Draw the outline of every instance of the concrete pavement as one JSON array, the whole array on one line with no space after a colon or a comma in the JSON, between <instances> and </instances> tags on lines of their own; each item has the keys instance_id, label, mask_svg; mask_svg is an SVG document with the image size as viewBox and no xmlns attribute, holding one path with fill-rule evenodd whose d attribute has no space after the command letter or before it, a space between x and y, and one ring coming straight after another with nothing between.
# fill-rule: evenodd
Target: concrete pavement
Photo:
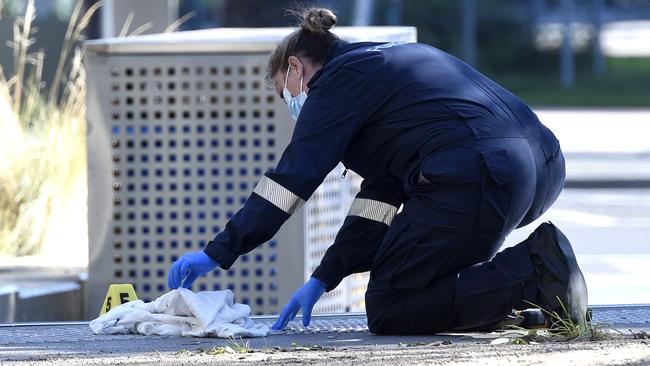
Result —
<instances>
[{"instance_id":1,"label":"concrete pavement","mask_svg":"<svg viewBox=\"0 0 650 366\"><path fill-rule=\"evenodd\" d=\"M142 363L134 360L142 359L153 365L158 357L166 357L170 364L182 364L197 355L211 355L209 350L223 346L236 348L235 344L247 344L254 352L265 354L264 360L273 360L275 354L301 352L340 355L341 351L363 354L386 351L386 357L399 355L403 350L420 347L424 350L443 347L450 353L474 352L495 343L495 339L509 336L503 332L481 333L453 333L430 336L379 336L368 333L365 314L345 314L341 315L314 315L311 326L306 328L301 325L299 318L292 322L285 331L271 332L267 337L233 341L227 339L125 335L93 335L86 322L72 323L10 324L0 325L0 365L39 364L91 364L93 359L99 364L124 363ZM650 305L629 307L597 307L593 309L593 322L621 330L623 335L611 347L629 346L631 334L628 330L650 332ZM239 355L233 359L226 354L219 360L251 360L254 356ZM275 317L253 317L256 322L271 325ZM648 353L643 355L650 361L650 347L646 347ZM593 347L585 344L573 350ZM303 363L299 358L290 363ZM397 357L402 362L410 359Z\"/></svg>"}]
</instances>

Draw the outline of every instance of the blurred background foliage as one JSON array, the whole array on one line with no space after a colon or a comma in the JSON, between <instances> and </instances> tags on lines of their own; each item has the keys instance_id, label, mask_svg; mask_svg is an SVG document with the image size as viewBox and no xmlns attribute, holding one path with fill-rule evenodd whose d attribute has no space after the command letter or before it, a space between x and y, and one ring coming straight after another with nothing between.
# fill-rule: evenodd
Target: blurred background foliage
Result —
<instances>
[{"instance_id":1,"label":"blurred background foliage","mask_svg":"<svg viewBox=\"0 0 650 366\"><path fill-rule=\"evenodd\" d=\"M605 73L595 76L593 61L593 37L587 38L586 42L575 50L575 86L569 90L562 88L560 76L560 48L540 49L536 43L539 33L540 20L547 18L547 14L540 14L537 0L476 0L476 66L479 70L519 95L532 105L650 107L650 57L605 57ZM199 10L196 17L183 26L184 30L220 27L294 26L297 20L286 14L285 9L309 4L328 7L337 11L339 26L353 25L354 19L354 1L336 0L307 2L291 0L268 0L261 2L254 0L180 0L181 13ZM462 1L432 0L375 0L370 19L371 25L407 25L417 27L419 42L429 44L462 58ZM650 19L650 0L607 0L604 5L632 17ZM588 14L593 0L575 0L576 8ZM561 5L561 0L544 1L552 11L558 13Z\"/></svg>"},{"instance_id":2,"label":"blurred background foliage","mask_svg":"<svg viewBox=\"0 0 650 366\"><path fill-rule=\"evenodd\" d=\"M552 23L560 12L562 0L474 0L476 5L476 56L474 65L481 71L521 96L532 105L599 106L650 106L650 57L605 57L605 73L595 75L592 55L594 38L588 34L581 45L575 51L575 86L569 90L562 88L560 72L560 47L541 48L537 45L541 26ZM308 5L325 6L336 10L340 26L353 25L355 18L355 0L297 1L293 0L176 0L178 4L178 16L193 12L193 17L181 26L181 30L202 29L216 27L260 27L293 26L297 20L286 13L286 9ZM374 0L368 18L371 25L406 25L418 27L418 41L432 45L463 59L463 0ZM75 0L36 0L38 11L36 24L42 31L35 40L34 49L43 48L45 54L52 58L56 57ZM650 0L602 0L609 11L627 17L650 20ZM0 21L0 42L11 37L14 17L23 11L26 0L0 0L4 17ZM573 0L582 18L576 21L585 24L590 20L584 18L595 0ZM5 48L0 54L0 63L8 73L12 66L11 51ZM45 62L43 73L45 82L53 77L56 62ZM89 25L90 38L99 37L100 16ZM98 0L84 0L86 9ZM544 9L538 8L541 2L546 4Z\"/></svg>"}]
</instances>

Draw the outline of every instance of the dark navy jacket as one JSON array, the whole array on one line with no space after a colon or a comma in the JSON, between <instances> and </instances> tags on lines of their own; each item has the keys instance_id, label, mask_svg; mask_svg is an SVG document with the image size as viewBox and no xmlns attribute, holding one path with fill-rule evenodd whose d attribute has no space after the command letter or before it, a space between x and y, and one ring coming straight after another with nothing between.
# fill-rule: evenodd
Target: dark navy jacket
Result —
<instances>
[{"instance_id":1,"label":"dark navy jacket","mask_svg":"<svg viewBox=\"0 0 650 366\"><path fill-rule=\"evenodd\" d=\"M402 186L412 173L414 162L424 149L429 151L469 135L479 137L524 137L536 130L540 123L530 108L517 97L453 56L430 46L414 43L347 43L339 40L332 48L324 65L309 81L309 94L299 116L291 140L274 171L266 173L242 208L233 216L224 229L206 246L205 251L225 269L229 268L239 255L250 251L271 238L285 221L308 199L330 171L340 162L363 177L362 186L333 244L312 276L326 283L329 292L347 275L369 270L378 248L397 209L406 198Z\"/></svg>"}]
</instances>

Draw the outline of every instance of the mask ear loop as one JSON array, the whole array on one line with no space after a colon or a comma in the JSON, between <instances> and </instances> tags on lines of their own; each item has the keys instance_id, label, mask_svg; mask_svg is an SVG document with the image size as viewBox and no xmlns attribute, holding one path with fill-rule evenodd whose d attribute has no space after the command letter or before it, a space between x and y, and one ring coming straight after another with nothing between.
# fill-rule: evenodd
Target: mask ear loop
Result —
<instances>
[{"instance_id":1,"label":"mask ear loop","mask_svg":"<svg viewBox=\"0 0 650 366\"><path fill-rule=\"evenodd\" d=\"M285 82L284 87L286 90L288 83L288 77L290 70L291 66L289 65L287 69L287 71L285 77Z\"/></svg>"},{"instance_id":2,"label":"mask ear loop","mask_svg":"<svg viewBox=\"0 0 650 366\"><path fill-rule=\"evenodd\" d=\"M289 65L285 76L285 82L284 87L286 90L288 83L288 78L291 67L291 65ZM300 85L300 93L304 92L303 91L303 76L301 76Z\"/></svg>"}]
</instances>

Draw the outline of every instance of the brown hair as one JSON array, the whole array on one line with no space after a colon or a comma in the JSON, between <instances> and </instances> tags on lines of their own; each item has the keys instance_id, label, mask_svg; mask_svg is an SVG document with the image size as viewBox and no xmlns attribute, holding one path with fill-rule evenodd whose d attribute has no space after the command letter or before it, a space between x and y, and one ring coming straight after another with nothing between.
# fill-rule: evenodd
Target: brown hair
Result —
<instances>
[{"instance_id":1,"label":"brown hair","mask_svg":"<svg viewBox=\"0 0 650 366\"><path fill-rule=\"evenodd\" d=\"M299 25L300 28L288 35L282 40L271 54L269 58L266 78L268 83L272 85L273 77L280 71L285 71L288 67L288 58L292 56L308 58L314 65L322 65L325 61L329 47L340 38L329 31L336 23L337 17L331 10L323 8L305 8L307 9L289 11L303 21Z\"/></svg>"}]
</instances>

